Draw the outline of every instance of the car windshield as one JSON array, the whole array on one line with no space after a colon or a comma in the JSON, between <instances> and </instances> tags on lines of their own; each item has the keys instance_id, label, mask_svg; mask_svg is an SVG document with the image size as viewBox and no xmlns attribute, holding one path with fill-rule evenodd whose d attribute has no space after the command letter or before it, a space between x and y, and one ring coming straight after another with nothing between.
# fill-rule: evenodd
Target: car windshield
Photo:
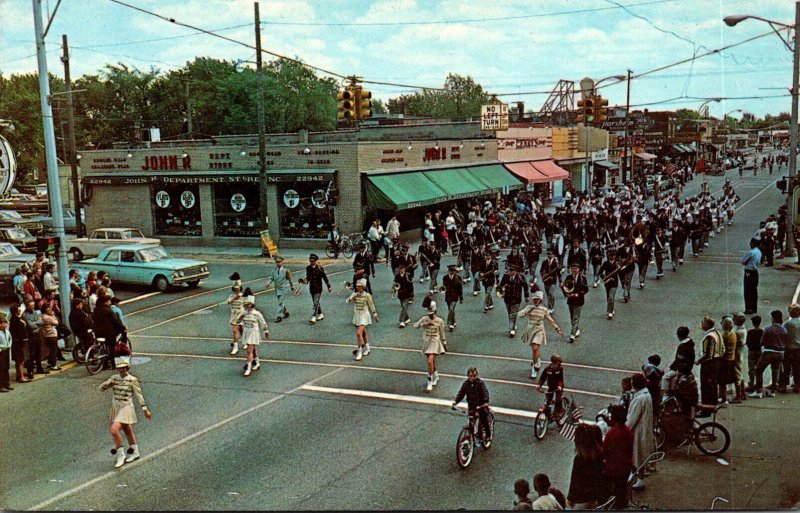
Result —
<instances>
[{"instance_id":1,"label":"car windshield","mask_svg":"<svg viewBox=\"0 0 800 513\"><path fill-rule=\"evenodd\" d=\"M0 218L5 219L22 219L22 217L18 212L14 211L4 210L6 211L0 211Z\"/></svg>"},{"instance_id":2,"label":"car windshield","mask_svg":"<svg viewBox=\"0 0 800 513\"><path fill-rule=\"evenodd\" d=\"M33 237L28 230L19 228L13 228L5 230L10 239L18 239L31 238Z\"/></svg>"},{"instance_id":3,"label":"car windshield","mask_svg":"<svg viewBox=\"0 0 800 513\"><path fill-rule=\"evenodd\" d=\"M22 254L13 244L7 243L0 243L0 256L14 256Z\"/></svg>"},{"instance_id":4,"label":"car windshield","mask_svg":"<svg viewBox=\"0 0 800 513\"><path fill-rule=\"evenodd\" d=\"M140 230L136 229L131 229L133 230L125 230L124 232L124 236L126 239L135 238L144 238L144 237Z\"/></svg>"},{"instance_id":5,"label":"car windshield","mask_svg":"<svg viewBox=\"0 0 800 513\"><path fill-rule=\"evenodd\" d=\"M143 262L154 262L160 260L172 258L168 251L164 248L160 246L154 246L144 249L143 249L138 252L140 260Z\"/></svg>"}]
</instances>

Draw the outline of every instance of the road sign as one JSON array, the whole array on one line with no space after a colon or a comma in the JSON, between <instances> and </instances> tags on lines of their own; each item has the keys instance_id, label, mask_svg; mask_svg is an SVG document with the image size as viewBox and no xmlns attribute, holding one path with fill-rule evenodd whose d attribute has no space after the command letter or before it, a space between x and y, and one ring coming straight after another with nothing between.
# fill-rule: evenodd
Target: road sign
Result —
<instances>
[{"instance_id":1,"label":"road sign","mask_svg":"<svg viewBox=\"0 0 800 513\"><path fill-rule=\"evenodd\" d=\"M508 130L509 124L508 105L503 103L499 102L481 106L481 130L492 131L503 131Z\"/></svg>"}]
</instances>

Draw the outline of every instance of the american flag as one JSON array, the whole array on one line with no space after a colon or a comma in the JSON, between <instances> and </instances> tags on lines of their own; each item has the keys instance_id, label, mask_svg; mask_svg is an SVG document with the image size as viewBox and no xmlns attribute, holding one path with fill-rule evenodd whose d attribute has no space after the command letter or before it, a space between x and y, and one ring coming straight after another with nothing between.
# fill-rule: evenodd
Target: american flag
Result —
<instances>
[{"instance_id":1,"label":"american flag","mask_svg":"<svg viewBox=\"0 0 800 513\"><path fill-rule=\"evenodd\" d=\"M670 163L666 166L665 171L664 171L666 175L671 175L676 171L677 167L675 163Z\"/></svg>"},{"instance_id":2,"label":"american flag","mask_svg":"<svg viewBox=\"0 0 800 513\"><path fill-rule=\"evenodd\" d=\"M570 441L574 441L576 428L579 423L582 416L582 408L577 407L574 401L572 401L568 410L564 416L559 431L559 433Z\"/></svg>"}]
</instances>

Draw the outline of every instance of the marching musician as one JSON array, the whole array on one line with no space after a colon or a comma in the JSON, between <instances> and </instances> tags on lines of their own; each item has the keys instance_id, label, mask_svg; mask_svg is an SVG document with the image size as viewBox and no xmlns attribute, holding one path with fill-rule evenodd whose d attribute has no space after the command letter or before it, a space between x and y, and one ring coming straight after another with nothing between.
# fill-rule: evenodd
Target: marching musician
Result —
<instances>
[{"instance_id":1,"label":"marching musician","mask_svg":"<svg viewBox=\"0 0 800 513\"><path fill-rule=\"evenodd\" d=\"M375 317L376 323L380 320L372 298L371 294L365 291L367 284L365 278L354 281L355 292L351 296L346 299L346 303L354 303L354 310L353 323L357 328L357 348L354 352L356 361L360 361L362 357L371 353L366 330L366 326L373 324L371 314Z\"/></svg>"},{"instance_id":2,"label":"marching musician","mask_svg":"<svg viewBox=\"0 0 800 513\"><path fill-rule=\"evenodd\" d=\"M414 278L414 274L417 264L415 256L409 253L409 244L405 241L400 247L399 254L394 255L392 262L392 266L393 276L402 265L405 269L405 273L413 280Z\"/></svg>"},{"instance_id":3,"label":"marching musician","mask_svg":"<svg viewBox=\"0 0 800 513\"><path fill-rule=\"evenodd\" d=\"M264 289L268 289L271 284L274 284L278 302L276 322L281 322L284 317L289 318L289 313L285 306L285 298L288 292L294 290L294 286L292 282L292 273L287 268L283 267L283 263L284 259L277 255L274 260L276 266L268 278Z\"/></svg>"},{"instance_id":4,"label":"marching musician","mask_svg":"<svg viewBox=\"0 0 800 513\"><path fill-rule=\"evenodd\" d=\"M332 292L332 288L324 268L318 264L319 257L312 252L309 256L309 264L306 268L306 276L297 281L303 284L309 283L309 291L311 295L313 304L313 309L312 316L309 321L309 324L314 324L319 320L325 319L321 309L320 302L321 294L323 290L323 280L329 293Z\"/></svg>"},{"instance_id":5,"label":"marching musician","mask_svg":"<svg viewBox=\"0 0 800 513\"><path fill-rule=\"evenodd\" d=\"M366 273L367 284L368 290L371 294L371 287L369 283L369 276L375 277L374 259L369 251L367 251L367 245L365 241L359 244L358 250L354 257L352 264L354 271L360 264Z\"/></svg>"},{"instance_id":6,"label":"marching musician","mask_svg":"<svg viewBox=\"0 0 800 513\"><path fill-rule=\"evenodd\" d=\"M670 256L672 267L674 272L677 271L676 265L682 265L687 238L685 226L681 218L677 218L673 219L672 228L672 232L670 244Z\"/></svg>"},{"instance_id":7,"label":"marching musician","mask_svg":"<svg viewBox=\"0 0 800 513\"><path fill-rule=\"evenodd\" d=\"M483 245L473 244L473 248L470 257L470 271L474 280L473 283L473 296L477 296L479 294L481 285L480 274L485 258Z\"/></svg>"},{"instance_id":8,"label":"marching musician","mask_svg":"<svg viewBox=\"0 0 800 513\"><path fill-rule=\"evenodd\" d=\"M547 300L547 307L550 313L554 312L555 296L554 288L561 280L561 266L559 262L556 258L555 253L553 249L548 249L546 260L542 262L539 271L544 286L544 290Z\"/></svg>"},{"instance_id":9,"label":"marching musician","mask_svg":"<svg viewBox=\"0 0 800 513\"><path fill-rule=\"evenodd\" d=\"M663 265L664 257L667 253L666 239L664 236L662 226L656 225L654 234L651 236L651 240L649 244L652 248L655 258L657 270L656 279L660 279L664 276L663 269Z\"/></svg>"},{"instance_id":10,"label":"marching musician","mask_svg":"<svg viewBox=\"0 0 800 513\"><path fill-rule=\"evenodd\" d=\"M448 274L443 277L443 286L445 290L445 298L448 308L447 323L449 331L453 331L456 325L456 316L455 312L457 303L463 303L463 282L461 277L457 272L457 266L452 264L447 266Z\"/></svg>"},{"instance_id":11,"label":"marching musician","mask_svg":"<svg viewBox=\"0 0 800 513\"><path fill-rule=\"evenodd\" d=\"M505 265L506 273L512 266L517 266L521 269L525 268L524 267L524 259L523 255L519 251L519 247L515 245L511 247L511 251L506 260L506 267Z\"/></svg>"},{"instance_id":12,"label":"marching musician","mask_svg":"<svg viewBox=\"0 0 800 513\"><path fill-rule=\"evenodd\" d=\"M593 271L593 287L597 288L601 280L601 277L599 273L599 269L603 261L603 249L599 240L594 240L590 243L589 252L589 258Z\"/></svg>"},{"instance_id":13,"label":"marching musician","mask_svg":"<svg viewBox=\"0 0 800 513\"><path fill-rule=\"evenodd\" d=\"M580 336L579 322L582 308L585 301L585 296L589 289L585 275L582 273L579 262L573 262L570 266L570 274L562 281L561 288L566 298L571 320L571 330L569 340L570 343L574 343L576 338Z\"/></svg>"},{"instance_id":14,"label":"marching musician","mask_svg":"<svg viewBox=\"0 0 800 513\"><path fill-rule=\"evenodd\" d=\"M639 288L643 289L644 287L652 250L648 239L644 239L644 241L635 246L636 250L636 256L639 278ZM648 238L650 232L647 229Z\"/></svg>"},{"instance_id":15,"label":"marching musician","mask_svg":"<svg viewBox=\"0 0 800 513\"><path fill-rule=\"evenodd\" d=\"M535 280L536 270L541 256L542 248L540 237L538 232L531 228L527 228L523 233L526 239L525 256L526 261L531 278Z\"/></svg>"},{"instance_id":16,"label":"marching musician","mask_svg":"<svg viewBox=\"0 0 800 513\"><path fill-rule=\"evenodd\" d=\"M623 290L623 302L628 303L630 300L630 291L631 283L635 268L636 256L636 249L626 241L626 244L619 248L617 255L619 259L620 268L619 273Z\"/></svg>"},{"instance_id":17,"label":"marching musician","mask_svg":"<svg viewBox=\"0 0 800 513\"><path fill-rule=\"evenodd\" d=\"M408 313L408 308L414 296L413 275L407 272L405 265L399 265L397 269L397 273L394 278L393 289L393 294L397 297L400 302L401 308L399 319L399 328L404 328L410 320Z\"/></svg>"},{"instance_id":18,"label":"marching musician","mask_svg":"<svg viewBox=\"0 0 800 513\"><path fill-rule=\"evenodd\" d=\"M430 259L429 255L430 251L435 245L433 239L428 240L423 240L418 247L417 256L422 267L422 269L419 281L421 284L426 280L430 280L430 270L429 272Z\"/></svg>"},{"instance_id":19,"label":"marching musician","mask_svg":"<svg viewBox=\"0 0 800 513\"><path fill-rule=\"evenodd\" d=\"M429 304L427 315L413 324L414 328L424 328L422 353L426 356L428 374L426 391L431 392L433 387L439 382L439 376L436 365L436 356L446 353L446 339L444 329L444 320L436 315L437 302L433 301Z\"/></svg>"},{"instance_id":20,"label":"marching musician","mask_svg":"<svg viewBox=\"0 0 800 513\"><path fill-rule=\"evenodd\" d=\"M607 299L607 317L609 320L613 319L615 312L615 294L620 282L619 275L620 268L616 259L617 255L617 251L610 248L607 252L607 260L601 266L599 271L604 283Z\"/></svg>"},{"instance_id":21,"label":"marching musician","mask_svg":"<svg viewBox=\"0 0 800 513\"><path fill-rule=\"evenodd\" d=\"M428 269L430 280L430 290L432 294L437 289L438 281L438 274L440 269L441 255L441 251L431 240L428 244L426 255L426 262L428 265Z\"/></svg>"},{"instance_id":22,"label":"marching musician","mask_svg":"<svg viewBox=\"0 0 800 513\"><path fill-rule=\"evenodd\" d=\"M521 266L516 265L512 265L507 272L502 278L498 286L498 293L502 295L507 308L509 323L509 337L514 337L516 333L516 321L523 294L527 302L529 294L527 283L525 278L520 274Z\"/></svg>"},{"instance_id":23,"label":"marching musician","mask_svg":"<svg viewBox=\"0 0 800 513\"><path fill-rule=\"evenodd\" d=\"M473 256L473 248L472 237L469 235L465 235L460 244L458 255L460 262L460 266L464 273L463 278L463 282L466 283L471 281L472 269L471 265Z\"/></svg>"},{"instance_id":24,"label":"marching musician","mask_svg":"<svg viewBox=\"0 0 800 513\"><path fill-rule=\"evenodd\" d=\"M576 237L572 241L572 245L568 253L567 264L571 267L573 263L577 263L582 273L587 273L588 256L587 251L580 247L580 239Z\"/></svg>"},{"instance_id":25,"label":"marching musician","mask_svg":"<svg viewBox=\"0 0 800 513\"><path fill-rule=\"evenodd\" d=\"M483 311L485 313L494 308L494 305L492 295L492 290L496 283L496 277L498 273L498 264L493 253L486 252L481 264L476 283L477 285L479 279L484 288L485 295Z\"/></svg>"}]
</instances>

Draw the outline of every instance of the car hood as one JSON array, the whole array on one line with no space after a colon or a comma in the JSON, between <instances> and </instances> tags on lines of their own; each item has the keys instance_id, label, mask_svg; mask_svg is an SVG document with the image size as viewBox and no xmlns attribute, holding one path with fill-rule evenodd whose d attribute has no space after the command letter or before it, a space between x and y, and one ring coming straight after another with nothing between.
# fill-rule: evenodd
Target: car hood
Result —
<instances>
[{"instance_id":1,"label":"car hood","mask_svg":"<svg viewBox=\"0 0 800 513\"><path fill-rule=\"evenodd\" d=\"M208 266L207 262L189 259L172 258L155 261L156 262L144 262L135 264L138 266L154 269L158 269L179 270L197 266ZM96 258L90 258L73 263L73 267L91 267L91 265L108 265L108 263Z\"/></svg>"}]
</instances>

